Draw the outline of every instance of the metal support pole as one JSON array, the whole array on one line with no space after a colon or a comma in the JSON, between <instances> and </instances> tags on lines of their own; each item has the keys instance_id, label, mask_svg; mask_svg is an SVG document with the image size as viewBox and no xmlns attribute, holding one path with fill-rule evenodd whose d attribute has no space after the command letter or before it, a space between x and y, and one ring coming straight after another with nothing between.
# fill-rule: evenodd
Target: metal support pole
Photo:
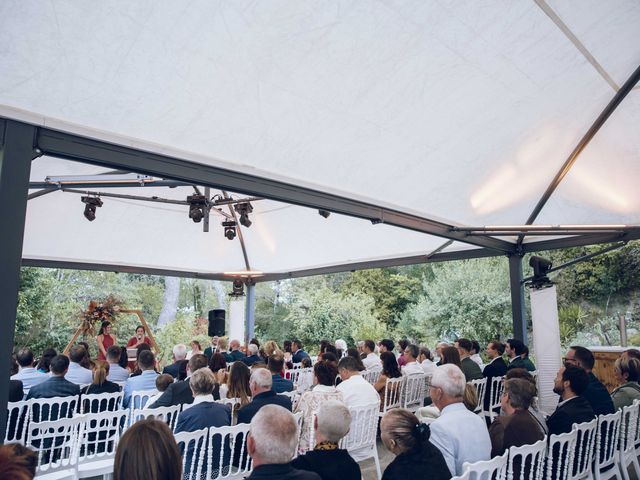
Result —
<instances>
[{"instance_id":1,"label":"metal support pole","mask_svg":"<svg viewBox=\"0 0 640 480\"><path fill-rule=\"evenodd\" d=\"M0 441L4 440L7 421L7 409L10 369L10 353L13 349L20 277L20 271L31 161L34 157L33 148L35 133L34 127L12 121L0 121L0 223L2 230L0 237L0 277L2 281L0 292L0 323L2 331L0 338L0 417Z\"/></svg>"},{"instance_id":2,"label":"metal support pole","mask_svg":"<svg viewBox=\"0 0 640 480\"><path fill-rule=\"evenodd\" d=\"M527 321L525 309L524 292L524 286L522 282L523 275L522 264L522 256L515 254L508 257L509 261L510 284L514 338L518 339L527 344L528 340L527 335Z\"/></svg>"},{"instance_id":3,"label":"metal support pole","mask_svg":"<svg viewBox=\"0 0 640 480\"><path fill-rule=\"evenodd\" d=\"M254 337L255 315L255 290L256 286L254 281L248 281L246 285L247 287L245 310L246 332L246 344Z\"/></svg>"}]
</instances>

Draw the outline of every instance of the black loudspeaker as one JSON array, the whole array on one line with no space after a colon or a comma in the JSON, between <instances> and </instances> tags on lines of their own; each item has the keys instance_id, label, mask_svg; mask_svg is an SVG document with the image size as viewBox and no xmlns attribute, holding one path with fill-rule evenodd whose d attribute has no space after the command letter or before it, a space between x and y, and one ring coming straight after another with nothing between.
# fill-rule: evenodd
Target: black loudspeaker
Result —
<instances>
[{"instance_id":1,"label":"black loudspeaker","mask_svg":"<svg viewBox=\"0 0 640 480\"><path fill-rule=\"evenodd\" d=\"M220 309L217 309L209 311L208 316L208 337L219 336L225 336L225 310Z\"/></svg>"}]
</instances>

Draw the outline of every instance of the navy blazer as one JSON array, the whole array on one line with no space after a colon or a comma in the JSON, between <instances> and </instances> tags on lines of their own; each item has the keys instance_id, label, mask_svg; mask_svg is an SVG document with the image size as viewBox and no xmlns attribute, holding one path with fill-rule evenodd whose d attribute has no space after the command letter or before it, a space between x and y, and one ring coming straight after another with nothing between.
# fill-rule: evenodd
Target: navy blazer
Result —
<instances>
[{"instance_id":1,"label":"navy blazer","mask_svg":"<svg viewBox=\"0 0 640 480\"><path fill-rule=\"evenodd\" d=\"M292 356L292 362L295 363L301 363L304 358L309 358L309 357L308 353L301 349L297 350Z\"/></svg>"},{"instance_id":2,"label":"navy blazer","mask_svg":"<svg viewBox=\"0 0 640 480\"><path fill-rule=\"evenodd\" d=\"M246 479L249 480L259 479L270 480L321 480L321 477L317 473L304 470L298 470L294 468L289 464L272 464L270 465L262 465L255 467L251 473Z\"/></svg>"},{"instance_id":3,"label":"navy blazer","mask_svg":"<svg viewBox=\"0 0 640 480\"><path fill-rule=\"evenodd\" d=\"M9 395L8 402L15 402L23 400L24 396L23 385L22 381L18 380L10 380L9 391Z\"/></svg>"},{"instance_id":4,"label":"navy blazer","mask_svg":"<svg viewBox=\"0 0 640 480\"><path fill-rule=\"evenodd\" d=\"M193 403L193 395L189 383L189 379L182 381L178 381L171 384L169 386L155 402L148 408L153 408L178 405L183 404L189 404ZM219 385L216 384L213 394L215 400L219 400Z\"/></svg>"},{"instance_id":5,"label":"navy blazer","mask_svg":"<svg viewBox=\"0 0 640 480\"><path fill-rule=\"evenodd\" d=\"M272 374L272 390L278 393L288 392L293 391L294 387L293 382L289 380L285 379L278 374Z\"/></svg>"},{"instance_id":6,"label":"navy blazer","mask_svg":"<svg viewBox=\"0 0 640 480\"><path fill-rule=\"evenodd\" d=\"M80 393L80 389L79 385L73 383L60 376L53 376L41 383L33 386L30 390L27 399L36 398L44 398L59 397L79 395Z\"/></svg>"},{"instance_id":7,"label":"navy blazer","mask_svg":"<svg viewBox=\"0 0 640 480\"><path fill-rule=\"evenodd\" d=\"M547 420L548 429L549 429L548 435L564 433L570 432L573 425L590 421L596 416L590 404L585 398L578 396L559 406L556 410Z\"/></svg>"},{"instance_id":8,"label":"navy blazer","mask_svg":"<svg viewBox=\"0 0 640 480\"><path fill-rule=\"evenodd\" d=\"M361 471L359 465L349 454L345 449L336 449L334 450L312 450L303 455L299 456L290 462L291 466L296 469L316 472L324 480L333 480L338 478L342 480L361 480Z\"/></svg>"},{"instance_id":9,"label":"navy blazer","mask_svg":"<svg viewBox=\"0 0 640 480\"><path fill-rule=\"evenodd\" d=\"M596 415L603 415L615 413L615 410L613 402L606 388L592 372L589 372L589 383L586 390L582 396L588 401Z\"/></svg>"},{"instance_id":10,"label":"navy blazer","mask_svg":"<svg viewBox=\"0 0 640 480\"><path fill-rule=\"evenodd\" d=\"M264 362L263 358L256 354L257 355L253 355L241 358L241 361L247 365L247 366L251 366L255 363L259 363Z\"/></svg>"},{"instance_id":11,"label":"navy blazer","mask_svg":"<svg viewBox=\"0 0 640 480\"><path fill-rule=\"evenodd\" d=\"M484 367L483 376L488 378L505 376L507 371L507 365L502 357L497 357Z\"/></svg>"},{"instance_id":12,"label":"navy blazer","mask_svg":"<svg viewBox=\"0 0 640 480\"><path fill-rule=\"evenodd\" d=\"M165 367L162 372L164 374L169 374L175 378L173 379L184 380L186 377L186 371L188 360L181 360Z\"/></svg>"},{"instance_id":13,"label":"navy blazer","mask_svg":"<svg viewBox=\"0 0 640 480\"><path fill-rule=\"evenodd\" d=\"M292 410L291 400L285 395L278 395L275 391L271 390L266 392L261 393L254 396L251 402L238 410L237 423L250 423L253 417L258 411L261 408L266 405L273 404L281 406L290 411Z\"/></svg>"}]
</instances>

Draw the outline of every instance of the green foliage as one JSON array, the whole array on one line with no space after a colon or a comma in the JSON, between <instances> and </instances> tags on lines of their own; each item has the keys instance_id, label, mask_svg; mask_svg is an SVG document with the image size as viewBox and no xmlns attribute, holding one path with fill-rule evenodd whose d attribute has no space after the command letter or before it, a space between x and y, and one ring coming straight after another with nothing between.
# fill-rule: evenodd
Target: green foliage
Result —
<instances>
[{"instance_id":1,"label":"green foliage","mask_svg":"<svg viewBox=\"0 0 640 480\"><path fill-rule=\"evenodd\" d=\"M564 307L560 307L558 312L560 335L561 344L566 347L570 342L585 326L586 315L582 310L580 306L575 304Z\"/></svg>"}]
</instances>

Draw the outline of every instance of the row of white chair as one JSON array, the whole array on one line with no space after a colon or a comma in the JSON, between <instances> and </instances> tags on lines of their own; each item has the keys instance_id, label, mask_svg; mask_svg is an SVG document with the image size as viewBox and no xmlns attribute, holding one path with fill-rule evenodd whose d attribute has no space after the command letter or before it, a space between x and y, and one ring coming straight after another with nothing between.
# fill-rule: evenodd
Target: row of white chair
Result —
<instances>
[{"instance_id":1,"label":"row of white chair","mask_svg":"<svg viewBox=\"0 0 640 480\"><path fill-rule=\"evenodd\" d=\"M381 417L388 411L395 408L403 408L415 412L422 406L427 393L429 377L423 374L412 374L403 376L396 378L387 378L385 385L384 396L382 400L382 407L378 415Z\"/></svg>"}]
</instances>

